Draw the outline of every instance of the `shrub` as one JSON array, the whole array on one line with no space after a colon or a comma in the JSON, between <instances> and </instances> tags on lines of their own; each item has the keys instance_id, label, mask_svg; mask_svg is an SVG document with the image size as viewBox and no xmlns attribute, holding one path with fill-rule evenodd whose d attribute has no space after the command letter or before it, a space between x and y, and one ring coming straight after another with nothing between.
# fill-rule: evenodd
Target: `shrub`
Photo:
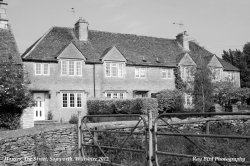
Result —
<instances>
[{"instance_id":1,"label":"shrub","mask_svg":"<svg viewBox=\"0 0 250 166\"><path fill-rule=\"evenodd\" d=\"M17 112L17 111L15 112L11 112L9 113L5 112L1 112L0 115L0 128L7 130L14 130L20 128L20 118L22 114L22 112L21 111Z\"/></svg>"},{"instance_id":2,"label":"shrub","mask_svg":"<svg viewBox=\"0 0 250 166\"><path fill-rule=\"evenodd\" d=\"M177 90L163 90L159 92L158 91L157 98L159 111L162 113L165 112L171 113L172 112L183 112L184 108L183 107L184 100L183 99L183 93L181 91Z\"/></svg>"},{"instance_id":3,"label":"shrub","mask_svg":"<svg viewBox=\"0 0 250 166\"><path fill-rule=\"evenodd\" d=\"M69 121L70 124L78 124L78 116L74 114L72 115L71 116L71 117Z\"/></svg>"},{"instance_id":4,"label":"shrub","mask_svg":"<svg viewBox=\"0 0 250 166\"><path fill-rule=\"evenodd\" d=\"M96 99L90 100L87 101L88 114L90 115L107 114L146 114L147 112L147 110L152 110L154 114L155 113L157 112L157 108L158 104L157 105L157 100L152 98L139 98L135 99L115 100L100 99Z\"/></svg>"},{"instance_id":5,"label":"shrub","mask_svg":"<svg viewBox=\"0 0 250 166\"><path fill-rule=\"evenodd\" d=\"M51 111L49 111L48 114L48 120L53 120L53 115Z\"/></svg>"},{"instance_id":6,"label":"shrub","mask_svg":"<svg viewBox=\"0 0 250 166\"><path fill-rule=\"evenodd\" d=\"M27 88L27 80L25 79L25 75L22 66L14 63L11 56L10 56L8 61L3 64L0 65L0 118L1 116L0 128L5 127L9 129L16 129L19 125L21 115L23 110L28 107L33 106L34 103L31 95Z\"/></svg>"}]
</instances>

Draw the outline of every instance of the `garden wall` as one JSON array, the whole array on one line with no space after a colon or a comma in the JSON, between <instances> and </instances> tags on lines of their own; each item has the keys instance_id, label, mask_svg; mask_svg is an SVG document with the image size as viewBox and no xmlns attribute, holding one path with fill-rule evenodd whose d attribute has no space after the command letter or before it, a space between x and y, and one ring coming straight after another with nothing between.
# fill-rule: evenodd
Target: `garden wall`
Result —
<instances>
[{"instance_id":1,"label":"garden wall","mask_svg":"<svg viewBox=\"0 0 250 166\"><path fill-rule=\"evenodd\" d=\"M77 145L78 141L77 132L77 125L62 125L60 126L44 126L27 129L23 129L10 131L4 131L0 132L0 165L35 165L40 163L38 162L45 162L41 160L45 160L51 157L58 159L62 159L62 156L72 156L77 153Z\"/></svg>"}]
</instances>

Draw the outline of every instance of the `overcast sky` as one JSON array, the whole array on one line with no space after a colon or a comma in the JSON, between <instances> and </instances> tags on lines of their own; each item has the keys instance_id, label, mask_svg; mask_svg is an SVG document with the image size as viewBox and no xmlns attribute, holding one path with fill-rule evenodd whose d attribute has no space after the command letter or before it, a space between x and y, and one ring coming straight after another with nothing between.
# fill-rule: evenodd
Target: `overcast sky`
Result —
<instances>
[{"instance_id":1,"label":"overcast sky","mask_svg":"<svg viewBox=\"0 0 250 166\"><path fill-rule=\"evenodd\" d=\"M89 29L113 32L134 34L158 37L167 38L174 38L180 31L186 30L190 36L197 40L200 45L219 56L222 54L223 49L241 49L244 44L250 40L250 0L3 0L9 4L7 14L18 44L20 52L24 52L27 48L53 26L72 27L80 16L90 23ZM173 22L185 24L182 28ZM74 13L72 10L74 7Z\"/></svg>"}]
</instances>

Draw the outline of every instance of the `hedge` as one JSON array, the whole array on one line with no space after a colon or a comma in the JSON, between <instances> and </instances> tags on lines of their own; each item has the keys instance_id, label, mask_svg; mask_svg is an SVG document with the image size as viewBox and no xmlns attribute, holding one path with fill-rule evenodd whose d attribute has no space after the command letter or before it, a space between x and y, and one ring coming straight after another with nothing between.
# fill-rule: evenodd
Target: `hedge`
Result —
<instances>
[{"instance_id":1,"label":"hedge","mask_svg":"<svg viewBox=\"0 0 250 166\"><path fill-rule=\"evenodd\" d=\"M183 112L184 110L184 106L183 108L184 103L183 94L180 90L174 89L176 90L163 90L159 92L158 92L157 96L159 111L161 113L166 113L179 112Z\"/></svg>"},{"instance_id":2,"label":"hedge","mask_svg":"<svg viewBox=\"0 0 250 166\"><path fill-rule=\"evenodd\" d=\"M158 108L157 110L158 104L158 103L156 99L152 98L138 98L136 99L125 99L121 100L113 99L96 99L88 100L87 103L88 114L91 115L110 114L146 114L147 112L147 110L152 110L152 111L155 116L158 112Z\"/></svg>"}]
</instances>

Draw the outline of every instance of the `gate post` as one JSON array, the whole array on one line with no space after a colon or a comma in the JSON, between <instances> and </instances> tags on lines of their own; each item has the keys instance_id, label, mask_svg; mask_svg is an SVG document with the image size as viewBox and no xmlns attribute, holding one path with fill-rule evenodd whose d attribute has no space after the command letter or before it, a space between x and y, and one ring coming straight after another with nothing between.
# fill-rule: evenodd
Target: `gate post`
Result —
<instances>
[{"instance_id":1,"label":"gate post","mask_svg":"<svg viewBox=\"0 0 250 166\"><path fill-rule=\"evenodd\" d=\"M82 141L81 126L81 122L80 113L82 112L78 111L78 127L77 125L78 133L78 149L79 157L82 157L82 150L81 152L82 148Z\"/></svg>"},{"instance_id":2,"label":"gate post","mask_svg":"<svg viewBox=\"0 0 250 166\"><path fill-rule=\"evenodd\" d=\"M152 120L153 122L152 115L152 111L150 110L148 110L148 126L149 140L148 159L149 159L148 162L148 166L153 166L152 158L153 156L153 131L154 131L152 123L153 123Z\"/></svg>"}]
</instances>

